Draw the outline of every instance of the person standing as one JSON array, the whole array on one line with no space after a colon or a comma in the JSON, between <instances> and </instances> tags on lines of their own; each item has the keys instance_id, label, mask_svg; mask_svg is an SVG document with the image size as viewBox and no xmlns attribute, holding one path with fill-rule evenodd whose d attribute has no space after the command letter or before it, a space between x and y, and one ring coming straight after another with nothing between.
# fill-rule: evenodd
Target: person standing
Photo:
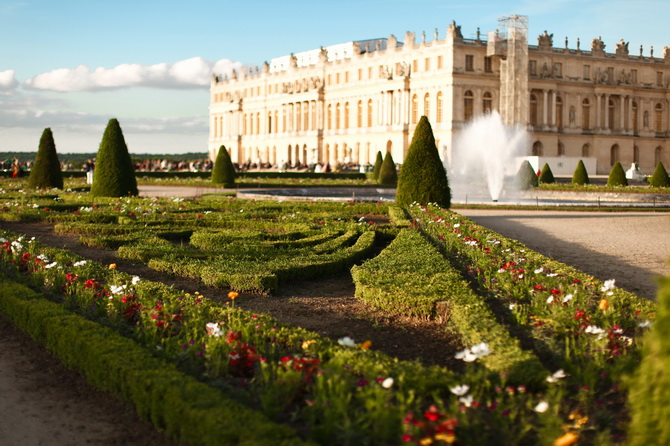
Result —
<instances>
[{"instance_id":1,"label":"person standing","mask_svg":"<svg viewBox=\"0 0 670 446\"><path fill-rule=\"evenodd\" d=\"M83 169L86 173L86 180L87 184L91 184L93 183L93 179L94 169L95 168L94 163L92 159L88 159L83 165Z\"/></svg>"}]
</instances>

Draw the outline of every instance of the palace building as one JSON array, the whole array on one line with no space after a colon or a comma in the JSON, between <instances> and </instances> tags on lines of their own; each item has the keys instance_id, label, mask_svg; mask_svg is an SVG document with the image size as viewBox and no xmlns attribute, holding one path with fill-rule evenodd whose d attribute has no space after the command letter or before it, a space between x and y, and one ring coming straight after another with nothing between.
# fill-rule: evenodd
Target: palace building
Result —
<instances>
[{"instance_id":1,"label":"palace building","mask_svg":"<svg viewBox=\"0 0 670 446\"><path fill-rule=\"evenodd\" d=\"M664 47L662 57L654 57L653 52L633 54L622 39L610 54L600 37L592 39L589 48L569 48L567 37L562 47L556 46L552 35L545 32L537 38L537 45L528 45L526 16L511 16L500 19L498 30L469 40L463 37L460 27L452 21L442 39L436 29L431 40L407 31L402 42L392 35L386 38L350 42L276 58L261 67L212 78L211 87L209 150L212 159L223 144L235 163L307 164L374 163L377 152L390 152L396 162L402 163L421 114L429 117L438 147L445 164L449 164L453 144L460 130L476 117L497 110L506 124L527 127L531 143L527 155L590 159L599 174L607 174L617 160L626 167L635 162L648 175L659 161L670 165L670 47Z\"/></svg>"}]
</instances>

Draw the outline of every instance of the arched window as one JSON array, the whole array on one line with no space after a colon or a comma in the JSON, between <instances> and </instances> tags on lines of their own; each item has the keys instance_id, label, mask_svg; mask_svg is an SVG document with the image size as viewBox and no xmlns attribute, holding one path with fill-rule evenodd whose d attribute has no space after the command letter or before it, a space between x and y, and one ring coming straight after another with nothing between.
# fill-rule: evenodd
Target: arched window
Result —
<instances>
[{"instance_id":1,"label":"arched window","mask_svg":"<svg viewBox=\"0 0 670 446\"><path fill-rule=\"evenodd\" d=\"M436 106L436 122L441 124L442 120L442 93L441 91L437 93Z\"/></svg>"},{"instance_id":2,"label":"arched window","mask_svg":"<svg viewBox=\"0 0 670 446\"><path fill-rule=\"evenodd\" d=\"M563 128L563 103L562 99L559 95L557 98L556 96L556 105L555 116L556 126L559 130Z\"/></svg>"},{"instance_id":3,"label":"arched window","mask_svg":"<svg viewBox=\"0 0 670 446\"><path fill-rule=\"evenodd\" d=\"M311 130L316 130L316 101L311 101Z\"/></svg>"},{"instance_id":4,"label":"arched window","mask_svg":"<svg viewBox=\"0 0 670 446\"><path fill-rule=\"evenodd\" d=\"M614 129L614 121L615 105L613 100L609 98L608 105L608 122L607 124L609 129L612 130Z\"/></svg>"},{"instance_id":5,"label":"arched window","mask_svg":"<svg viewBox=\"0 0 670 446\"><path fill-rule=\"evenodd\" d=\"M561 157L565 155L565 148L562 142L559 141L558 143L557 152L558 156Z\"/></svg>"},{"instance_id":6,"label":"arched window","mask_svg":"<svg viewBox=\"0 0 670 446\"><path fill-rule=\"evenodd\" d=\"M585 130L589 130L590 128L590 103L589 99L584 99L582 102L582 129Z\"/></svg>"},{"instance_id":7,"label":"arched window","mask_svg":"<svg viewBox=\"0 0 670 446\"><path fill-rule=\"evenodd\" d=\"M530 99L530 105L529 110L530 114L529 118L531 126L537 126L538 120L537 122L538 110L537 97L533 94L531 94Z\"/></svg>"},{"instance_id":8,"label":"arched window","mask_svg":"<svg viewBox=\"0 0 670 446\"><path fill-rule=\"evenodd\" d=\"M268 112L268 121L267 119L268 124L267 133L272 133L273 128L272 123L272 112Z\"/></svg>"},{"instance_id":9,"label":"arched window","mask_svg":"<svg viewBox=\"0 0 670 446\"><path fill-rule=\"evenodd\" d=\"M285 132L287 131L287 109L285 104L282 109L282 131Z\"/></svg>"},{"instance_id":10,"label":"arched window","mask_svg":"<svg viewBox=\"0 0 670 446\"><path fill-rule=\"evenodd\" d=\"M483 112L486 113L491 113L492 109L492 94L489 92L485 92L483 95L482 106Z\"/></svg>"},{"instance_id":11,"label":"arched window","mask_svg":"<svg viewBox=\"0 0 670 446\"><path fill-rule=\"evenodd\" d=\"M305 131L309 130L309 102L305 101L303 104L303 128Z\"/></svg>"},{"instance_id":12,"label":"arched window","mask_svg":"<svg viewBox=\"0 0 670 446\"><path fill-rule=\"evenodd\" d=\"M610 165L612 166L617 162L619 162L619 146L616 144L611 147L610 154Z\"/></svg>"},{"instance_id":13,"label":"arched window","mask_svg":"<svg viewBox=\"0 0 670 446\"><path fill-rule=\"evenodd\" d=\"M369 99L367 106L367 126L372 128L373 124L373 103L372 99Z\"/></svg>"},{"instance_id":14,"label":"arched window","mask_svg":"<svg viewBox=\"0 0 670 446\"><path fill-rule=\"evenodd\" d=\"M427 117L430 117L430 97L429 93L426 93L424 97L424 110L423 114Z\"/></svg>"},{"instance_id":15,"label":"arched window","mask_svg":"<svg viewBox=\"0 0 670 446\"><path fill-rule=\"evenodd\" d=\"M278 133L279 131L279 125L278 116L279 118L278 112L276 109L274 112L274 116L275 130L274 128L275 133Z\"/></svg>"},{"instance_id":16,"label":"arched window","mask_svg":"<svg viewBox=\"0 0 670 446\"><path fill-rule=\"evenodd\" d=\"M359 100L357 106L357 127L360 128L362 127L363 119L363 104L362 100Z\"/></svg>"},{"instance_id":17,"label":"arched window","mask_svg":"<svg viewBox=\"0 0 670 446\"><path fill-rule=\"evenodd\" d=\"M638 129L638 108L637 104L634 100L632 103L632 108L631 112L632 116L632 128L635 133L637 133Z\"/></svg>"},{"instance_id":18,"label":"arched window","mask_svg":"<svg viewBox=\"0 0 670 446\"><path fill-rule=\"evenodd\" d=\"M582 157L589 157L590 155L590 148L589 144L584 144L582 148Z\"/></svg>"},{"instance_id":19,"label":"arched window","mask_svg":"<svg viewBox=\"0 0 670 446\"><path fill-rule=\"evenodd\" d=\"M638 146L635 145L633 148L633 162L635 163L639 163L640 161L639 150Z\"/></svg>"},{"instance_id":20,"label":"arched window","mask_svg":"<svg viewBox=\"0 0 670 446\"><path fill-rule=\"evenodd\" d=\"M474 96L471 90L467 90L464 95L464 121L466 122L472 119L474 112L473 108L474 102Z\"/></svg>"},{"instance_id":21,"label":"arched window","mask_svg":"<svg viewBox=\"0 0 670 446\"><path fill-rule=\"evenodd\" d=\"M532 155L535 156L542 156L543 154L543 146L541 142L540 141L536 141L533 145L532 150Z\"/></svg>"},{"instance_id":22,"label":"arched window","mask_svg":"<svg viewBox=\"0 0 670 446\"><path fill-rule=\"evenodd\" d=\"M332 116L332 104L329 104L327 108L327 126L328 130L332 130L332 121L333 123Z\"/></svg>"},{"instance_id":23,"label":"arched window","mask_svg":"<svg viewBox=\"0 0 670 446\"><path fill-rule=\"evenodd\" d=\"M296 131L301 131L302 129L301 124L302 126L302 116L301 114L302 106L300 102L296 102Z\"/></svg>"},{"instance_id":24,"label":"arched window","mask_svg":"<svg viewBox=\"0 0 670 446\"><path fill-rule=\"evenodd\" d=\"M655 107L655 118L654 127L656 132L662 132L663 130L663 107L659 102Z\"/></svg>"},{"instance_id":25,"label":"arched window","mask_svg":"<svg viewBox=\"0 0 670 446\"><path fill-rule=\"evenodd\" d=\"M662 149L660 146L655 149L655 160L654 164L656 165L660 162L662 162Z\"/></svg>"},{"instance_id":26,"label":"arched window","mask_svg":"<svg viewBox=\"0 0 670 446\"><path fill-rule=\"evenodd\" d=\"M335 128L336 130L340 129L341 119L341 108L340 103L337 103L336 105L335 118Z\"/></svg>"},{"instance_id":27,"label":"arched window","mask_svg":"<svg viewBox=\"0 0 670 446\"><path fill-rule=\"evenodd\" d=\"M417 96L415 93L412 98L411 118L411 122L412 124L416 124L418 120L418 105L417 100L418 102Z\"/></svg>"},{"instance_id":28,"label":"arched window","mask_svg":"<svg viewBox=\"0 0 670 446\"><path fill-rule=\"evenodd\" d=\"M349 102L346 102L344 108L344 118L343 127L344 129L348 129L349 127L349 114L350 116L349 109Z\"/></svg>"}]
</instances>

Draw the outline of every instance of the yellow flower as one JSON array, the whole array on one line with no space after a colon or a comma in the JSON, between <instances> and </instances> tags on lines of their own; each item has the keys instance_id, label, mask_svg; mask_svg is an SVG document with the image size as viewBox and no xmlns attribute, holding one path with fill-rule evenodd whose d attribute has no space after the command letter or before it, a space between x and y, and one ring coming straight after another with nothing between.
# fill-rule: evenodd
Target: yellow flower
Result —
<instances>
[{"instance_id":1,"label":"yellow flower","mask_svg":"<svg viewBox=\"0 0 670 446\"><path fill-rule=\"evenodd\" d=\"M230 291L228 294L228 298L232 300L236 299L239 295L239 293L234 291Z\"/></svg>"},{"instance_id":2,"label":"yellow flower","mask_svg":"<svg viewBox=\"0 0 670 446\"><path fill-rule=\"evenodd\" d=\"M456 437L452 434L439 433L441 434L436 434L434 438L437 440L442 441L448 444L452 444L456 441Z\"/></svg>"},{"instance_id":3,"label":"yellow flower","mask_svg":"<svg viewBox=\"0 0 670 446\"><path fill-rule=\"evenodd\" d=\"M574 444L579 440L579 436L577 433L571 432L567 432L560 437L555 440L553 444L553 446L570 446Z\"/></svg>"},{"instance_id":4,"label":"yellow flower","mask_svg":"<svg viewBox=\"0 0 670 446\"><path fill-rule=\"evenodd\" d=\"M372 342L369 340L367 340L361 344L361 346L362 350L366 350L372 347Z\"/></svg>"},{"instance_id":5,"label":"yellow flower","mask_svg":"<svg viewBox=\"0 0 670 446\"><path fill-rule=\"evenodd\" d=\"M112 270L117 268L117 267L116 263L112 263L109 265L109 269L113 269Z\"/></svg>"},{"instance_id":6,"label":"yellow flower","mask_svg":"<svg viewBox=\"0 0 670 446\"><path fill-rule=\"evenodd\" d=\"M306 340L308 341L304 341L302 345L302 349L304 350L308 349L311 345L316 343L316 341L314 340Z\"/></svg>"},{"instance_id":7,"label":"yellow flower","mask_svg":"<svg viewBox=\"0 0 670 446\"><path fill-rule=\"evenodd\" d=\"M433 443L433 439L428 437L421 440L420 440L419 444L422 446L430 445Z\"/></svg>"},{"instance_id":8,"label":"yellow flower","mask_svg":"<svg viewBox=\"0 0 670 446\"><path fill-rule=\"evenodd\" d=\"M601 311L605 311L609 306L610 304L608 300L603 298L599 302L599 306L598 306Z\"/></svg>"}]
</instances>

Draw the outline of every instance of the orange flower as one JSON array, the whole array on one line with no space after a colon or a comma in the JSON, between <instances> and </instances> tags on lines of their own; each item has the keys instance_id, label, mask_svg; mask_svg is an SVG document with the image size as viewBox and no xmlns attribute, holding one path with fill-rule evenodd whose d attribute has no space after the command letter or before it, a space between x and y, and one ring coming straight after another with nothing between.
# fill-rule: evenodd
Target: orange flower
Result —
<instances>
[{"instance_id":1,"label":"orange flower","mask_svg":"<svg viewBox=\"0 0 670 446\"><path fill-rule=\"evenodd\" d=\"M605 311L609 306L610 304L608 300L603 298L599 302L599 306L598 306L601 311Z\"/></svg>"},{"instance_id":2,"label":"orange flower","mask_svg":"<svg viewBox=\"0 0 670 446\"><path fill-rule=\"evenodd\" d=\"M573 432L567 432L558 438L554 441L553 446L570 446L574 444L579 440L579 436L577 433Z\"/></svg>"},{"instance_id":3,"label":"orange flower","mask_svg":"<svg viewBox=\"0 0 670 446\"><path fill-rule=\"evenodd\" d=\"M111 263L109 266L109 269L113 269L112 270L117 268L117 265L115 263Z\"/></svg>"},{"instance_id":4,"label":"orange flower","mask_svg":"<svg viewBox=\"0 0 670 446\"><path fill-rule=\"evenodd\" d=\"M239 296L239 293L234 291L230 291L228 294L228 298L232 300L233 300Z\"/></svg>"},{"instance_id":5,"label":"orange flower","mask_svg":"<svg viewBox=\"0 0 670 446\"><path fill-rule=\"evenodd\" d=\"M361 348L364 350L365 350L369 349L372 345L372 343L369 339L361 344Z\"/></svg>"}]
</instances>

